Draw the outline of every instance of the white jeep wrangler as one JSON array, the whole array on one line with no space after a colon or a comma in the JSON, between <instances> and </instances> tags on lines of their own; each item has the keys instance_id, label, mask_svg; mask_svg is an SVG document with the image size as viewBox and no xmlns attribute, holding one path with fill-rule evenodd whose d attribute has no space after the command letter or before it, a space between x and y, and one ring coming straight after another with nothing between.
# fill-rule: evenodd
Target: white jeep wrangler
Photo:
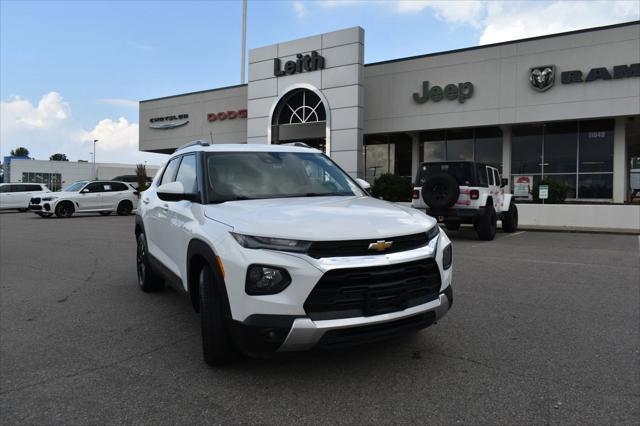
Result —
<instances>
[{"instance_id":1,"label":"white jeep wrangler","mask_svg":"<svg viewBox=\"0 0 640 426\"><path fill-rule=\"evenodd\" d=\"M518 225L518 212L512 194L505 193L505 188L508 184L506 179L501 179L498 169L485 164L468 161L448 161L444 162L425 162L420 165L412 195L412 207L426 210L427 214L436 217L440 223L444 223L448 230L458 230L463 223L473 224L476 232L481 240L493 240L495 236L497 220L502 220L502 227L505 232L516 232Z\"/></svg>"}]
</instances>

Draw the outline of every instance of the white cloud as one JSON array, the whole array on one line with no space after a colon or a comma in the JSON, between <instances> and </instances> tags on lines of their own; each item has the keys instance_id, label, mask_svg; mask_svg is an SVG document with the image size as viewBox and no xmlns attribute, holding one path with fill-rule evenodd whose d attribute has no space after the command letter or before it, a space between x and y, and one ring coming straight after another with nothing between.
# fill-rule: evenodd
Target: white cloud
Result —
<instances>
[{"instance_id":1,"label":"white cloud","mask_svg":"<svg viewBox=\"0 0 640 426\"><path fill-rule=\"evenodd\" d=\"M73 120L70 106L58 92L50 92L42 97L36 106L28 100L19 97L15 97L0 103L0 147L3 155L8 155L11 149L22 145L29 149L31 157L39 159L48 159L51 154L59 152L65 153L70 160L89 160L94 138L99 140L96 147L98 162L136 163L147 160L151 164L160 164L165 160L165 156L139 152L138 147L139 124L130 122L124 116L116 120L109 118L102 119L91 129L87 130Z\"/></svg>"},{"instance_id":2,"label":"white cloud","mask_svg":"<svg viewBox=\"0 0 640 426\"><path fill-rule=\"evenodd\" d=\"M139 102L137 101L127 99L111 98L107 98L105 99L98 99L99 104L100 103L107 104L115 106L122 106L131 108L135 108L137 109L139 105Z\"/></svg>"},{"instance_id":3,"label":"white cloud","mask_svg":"<svg viewBox=\"0 0 640 426\"><path fill-rule=\"evenodd\" d=\"M306 8L302 1L298 0L294 0L292 3L293 8L295 13L296 13L297 18L301 19L301 18L305 17L307 13Z\"/></svg>"},{"instance_id":4,"label":"white cloud","mask_svg":"<svg viewBox=\"0 0 640 426\"><path fill-rule=\"evenodd\" d=\"M487 44L511 40L593 27L640 19L640 2L633 0L631 1L580 1L566 2L562 1L546 2L489 2L487 6L487 13L483 26L483 31L478 44Z\"/></svg>"},{"instance_id":5,"label":"white cloud","mask_svg":"<svg viewBox=\"0 0 640 426\"><path fill-rule=\"evenodd\" d=\"M385 8L399 14L432 13L434 17L452 25L465 25L480 30L479 44L487 44L605 25L636 20L640 19L640 0L624 0L530 1L445 0L390 0L386 1L336 0L326 0L318 3L323 7L330 8L345 6L359 6L370 7L374 5Z\"/></svg>"}]
</instances>

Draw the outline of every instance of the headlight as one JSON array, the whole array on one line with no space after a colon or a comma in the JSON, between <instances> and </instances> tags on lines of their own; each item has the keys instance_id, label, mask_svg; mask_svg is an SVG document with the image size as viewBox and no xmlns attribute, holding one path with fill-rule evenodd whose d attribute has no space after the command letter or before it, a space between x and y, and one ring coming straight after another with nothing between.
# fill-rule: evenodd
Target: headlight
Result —
<instances>
[{"instance_id":1,"label":"headlight","mask_svg":"<svg viewBox=\"0 0 640 426\"><path fill-rule=\"evenodd\" d=\"M302 252L307 252L311 244L310 241L293 240L289 239L276 238L253 236L239 234L231 232L231 234L238 243L245 248L256 249L265 249L304 253Z\"/></svg>"},{"instance_id":2,"label":"headlight","mask_svg":"<svg viewBox=\"0 0 640 426\"><path fill-rule=\"evenodd\" d=\"M442 259L443 269L446 270L450 268L452 264L452 246L453 245L449 244L443 249L443 257Z\"/></svg>"},{"instance_id":3,"label":"headlight","mask_svg":"<svg viewBox=\"0 0 640 426\"><path fill-rule=\"evenodd\" d=\"M43 200L41 201L52 201L58 198L59 197L46 197L41 199Z\"/></svg>"},{"instance_id":4,"label":"headlight","mask_svg":"<svg viewBox=\"0 0 640 426\"><path fill-rule=\"evenodd\" d=\"M438 236L440 232L440 228L438 224L435 224L432 228L427 231L427 240L430 241L437 237Z\"/></svg>"},{"instance_id":5,"label":"headlight","mask_svg":"<svg viewBox=\"0 0 640 426\"><path fill-rule=\"evenodd\" d=\"M266 295L278 293L285 289L291 282L291 278L289 274L285 269L277 267L264 265L250 265L247 271L245 290L248 295Z\"/></svg>"}]
</instances>

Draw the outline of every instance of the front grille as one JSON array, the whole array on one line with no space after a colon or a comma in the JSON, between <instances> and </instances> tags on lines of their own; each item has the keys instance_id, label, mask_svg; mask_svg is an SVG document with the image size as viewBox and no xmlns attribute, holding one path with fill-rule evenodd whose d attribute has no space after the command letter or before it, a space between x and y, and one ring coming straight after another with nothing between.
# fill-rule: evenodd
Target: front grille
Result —
<instances>
[{"instance_id":1,"label":"front grille","mask_svg":"<svg viewBox=\"0 0 640 426\"><path fill-rule=\"evenodd\" d=\"M314 258L361 256L369 255L378 253L377 251L368 249L369 245L377 241L373 239L359 240L331 241L316 241L312 243L307 254ZM391 253L405 251L428 245L427 233L419 233L417 234L385 238L384 240L393 242L392 246L385 250L384 253Z\"/></svg>"},{"instance_id":2,"label":"front grille","mask_svg":"<svg viewBox=\"0 0 640 426\"><path fill-rule=\"evenodd\" d=\"M308 297L304 305L307 315L313 320L320 320L366 316L370 316L399 311L434 300L438 297L441 281L438 267L433 258L393 265L359 268L337 269L329 271L323 275Z\"/></svg>"},{"instance_id":3,"label":"front grille","mask_svg":"<svg viewBox=\"0 0 640 426\"><path fill-rule=\"evenodd\" d=\"M33 204L28 207L32 210L42 210L42 206L40 205L35 205Z\"/></svg>"},{"instance_id":4,"label":"front grille","mask_svg":"<svg viewBox=\"0 0 640 426\"><path fill-rule=\"evenodd\" d=\"M435 313L432 311L385 323L340 329L331 330L325 333L318 343L318 347L327 348L335 348L365 343L373 342L398 336L422 329L429 326L435 322Z\"/></svg>"},{"instance_id":5,"label":"front grille","mask_svg":"<svg viewBox=\"0 0 640 426\"><path fill-rule=\"evenodd\" d=\"M40 204L41 200L41 198L37 197L33 197L35 198L31 198L30 201L31 204Z\"/></svg>"}]
</instances>

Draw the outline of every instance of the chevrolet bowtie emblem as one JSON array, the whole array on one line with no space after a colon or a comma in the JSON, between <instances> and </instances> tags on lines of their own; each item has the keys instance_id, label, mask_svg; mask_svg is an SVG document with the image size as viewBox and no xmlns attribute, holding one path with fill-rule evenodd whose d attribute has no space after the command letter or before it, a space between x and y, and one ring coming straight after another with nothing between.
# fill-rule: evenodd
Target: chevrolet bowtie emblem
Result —
<instances>
[{"instance_id":1,"label":"chevrolet bowtie emblem","mask_svg":"<svg viewBox=\"0 0 640 426\"><path fill-rule=\"evenodd\" d=\"M379 240L379 241L372 243L369 244L368 248L369 250L384 251L391 247L393 245L393 241L391 241Z\"/></svg>"}]
</instances>

